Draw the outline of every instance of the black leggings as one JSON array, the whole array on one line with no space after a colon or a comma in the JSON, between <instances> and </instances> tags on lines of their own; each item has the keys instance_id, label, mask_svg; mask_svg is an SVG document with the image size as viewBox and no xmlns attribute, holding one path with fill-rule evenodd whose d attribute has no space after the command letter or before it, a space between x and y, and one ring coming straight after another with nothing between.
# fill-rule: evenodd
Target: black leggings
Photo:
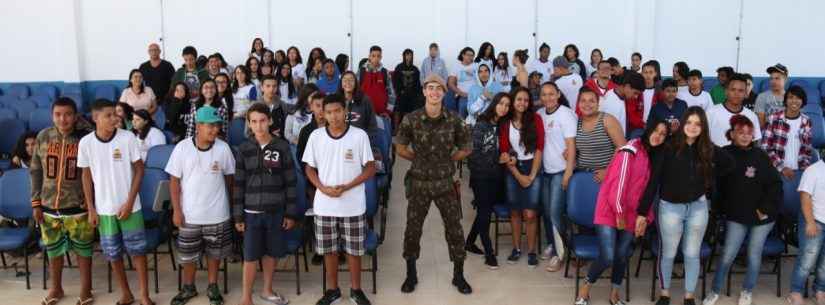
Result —
<instances>
[{"instance_id":1,"label":"black leggings","mask_svg":"<svg viewBox=\"0 0 825 305\"><path fill-rule=\"evenodd\" d=\"M490 223L494 204L503 204L504 181L499 177L494 177L484 178L471 176L470 185L474 195L474 202L477 212L476 216L467 237L467 244L474 244L477 237L480 237L486 255L493 255L494 251L489 233L490 229Z\"/></svg>"}]
</instances>

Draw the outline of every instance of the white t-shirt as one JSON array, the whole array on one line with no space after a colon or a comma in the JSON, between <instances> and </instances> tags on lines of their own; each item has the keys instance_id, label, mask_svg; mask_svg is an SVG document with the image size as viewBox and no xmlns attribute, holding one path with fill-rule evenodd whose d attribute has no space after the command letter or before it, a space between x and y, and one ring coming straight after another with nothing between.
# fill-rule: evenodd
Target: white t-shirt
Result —
<instances>
[{"instance_id":1,"label":"white t-shirt","mask_svg":"<svg viewBox=\"0 0 825 305\"><path fill-rule=\"evenodd\" d=\"M625 103L622 99L618 97L614 90L609 90L605 95L604 101L599 104L599 111L609 114L615 118L618 122L624 135L626 126L626 116Z\"/></svg>"},{"instance_id":2,"label":"white t-shirt","mask_svg":"<svg viewBox=\"0 0 825 305\"><path fill-rule=\"evenodd\" d=\"M239 88L233 95L234 104L233 109L234 113L234 117L244 117L247 111L255 101L257 98L257 93L256 84L251 83Z\"/></svg>"},{"instance_id":3,"label":"white t-shirt","mask_svg":"<svg viewBox=\"0 0 825 305\"><path fill-rule=\"evenodd\" d=\"M528 74L537 71L542 74L541 82L543 83L549 81L553 72L552 60L548 59L546 62L542 62L537 58L530 62L527 66L527 70Z\"/></svg>"},{"instance_id":4,"label":"white t-shirt","mask_svg":"<svg viewBox=\"0 0 825 305\"><path fill-rule=\"evenodd\" d=\"M152 127L148 133L145 139L141 140L136 137L139 144L140 157L145 163L148 152L150 148L159 145L166 145L166 138L162 131L157 128Z\"/></svg>"},{"instance_id":5,"label":"white t-shirt","mask_svg":"<svg viewBox=\"0 0 825 305\"><path fill-rule=\"evenodd\" d=\"M287 83L281 83L279 86L279 92L281 99L282 100L286 103L291 105L295 105L297 102L297 92L293 92L292 98L291 96L290 98L289 91L289 84Z\"/></svg>"},{"instance_id":6,"label":"white t-shirt","mask_svg":"<svg viewBox=\"0 0 825 305\"><path fill-rule=\"evenodd\" d=\"M301 79L306 80L306 75L305 66L301 63L299 63L294 66L291 69L292 76L293 80L296 80Z\"/></svg>"},{"instance_id":7,"label":"white t-shirt","mask_svg":"<svg viewBox=\"0 0 825 305\"><path fill-rule=\"evenodd\" d=\"M472 63L468 65L465 65L461 62L457 62L455 69L450 69L449 74L450 77L456 77L456 84L459 89L467 93L469 93L470 88L475 84L477 75L477 63Z\"/></svg>"},{"instance_id":8,"label":"white t-shirt","mask_svg":"<svg viewBox=\"0 0 825 305\"><path fill-rule=\"evenodd\" d=\"M518 160L520 161L533 159L534 155L532 151L528 152L523 144L521 144L520 134L520 130L515 127L511 120L509 128L509 139L511 150L515 152Z\"/></svg>"},{"instance_id":9,"label":"white t-shirt","mask_svg":"<svg viewBox=\"0 0 825 305\"><path fill-rule=\"evenodd\" d=\"M555 80L556 85L558 86L561 92L565 97L570 105L571 109L575 109L580 88L584 85L580 75L572 73L561 77Z\"/></svg>"},{"instance_id":10,"label":"white t-shirt","mask_svg":"<svg viewBox=\"0 0 825 305\"><path fill-rule=\"evenodd\" d=\"M794 170L798 170L798 157L800 149L801 143L799 133L801 126L801 115L794 119L784 119L790 126L788 133L787 140L785 147L784 162L784 166L790 168Z\"/></svg>"},{"instance_id":11,"label":"white t-shirt","mask_svg":"<svg viewBox=\"0 0 825 305\"><path fill-rule=\"evenodd\" d=\"M754 126L754 141L759 141L761 138L761 131L758 119L754 112L744 107L740 112L736 113L731 112L724 106L725 104L712 105L707 112L707 115L711 140L715 145L723 147L731 143L730 142L725 135L730 128L730 118L737 114L743 115L750 119Z\"/></svg>"},{"instance_id":12,"label":"white t-shirt","mask_svg":"<svg viewBox=\"0 0 825 305\"><path fill-rule=\"evenodd\" d=\"M816 221L825 222L825 163L821 160L820 160L812 164L803 172L799 186L797 190L800 192L804 192L810 194L812 198L813 211L813 215Z\"/></svg>"},{"instance_id":13,"label":"white t-shirt","mask_svg":"<svg viewBox=\"0 0 825 305\"><path fill-rule=\"evenodd\" d=\"M225 176L235 174L235 160L228 144L218 138L208 150L203 151L196 146L193 138L186 138L176 145L168 161L165 171L171 175L180 179L181 189L181 206L186 224L204 225L221 223L229 219L229 200L225 183Z\"/></svg>"},{"instance_id":14,"label":"white t-shirt","mask_svg":"<svg viewBox=\"0 0 825 305\"><path fill-rule=\"evenodd\" d=\"M133 173L131 164L140 160L140 155L137 138L129 131L117 129L114 136L107 142L101 141L94 132L83 137L79 143L77 163L77 167L90 169L94 186L95 207L99 215L115 216L126 201L131 187ZM141 207L140 199L137 195L131 212L140 211Z\"/></svg>"},{"instance_id":15,"label":"white t-shirt","mask_svg":"<svg viewBox=\"0 0 825 305\"><path fill-rule=\"evenodd\" d=\"M646 123L650 112L653 106L653 99L655 95L655 88L648 88L650 89L645 89L642 94L643 100L643 115L642 120Z\"/></svg>"},{"instance_id":16,"label":"white t-shirt","mask_svg":"<svg viewBox=\"0 0 825 305\"><path fill-rule=\"evenodd\" d=\"M506 69L496 69L493 73L493 81L497 82L501 85L503 92L510 92L512 79L515 74L515 69L511 66Z\"/></svg>"},{"instance_id":17,"label":"white t-shirt","mask_svg":"<svg viewBox=\"0 0 825 305\"><path fill-rule=\"evenodd\" d=\"M369 162L374 160L367 133L361 129L350 125L345 133L338 138L333 138L328 132L327 128L319 128L312 132L307 142L302 161L317 170L319 179L322 184L328 186L342 185L352 181L363 172L363 167ZM313 207L314 214L322 216L345 217L359 216L366 212L366 200L365 187L363 183L345 192L339 198L333 198L323 194L320 190L316 190Z\"/></svg>"},{"instance_id":18,"label":"white t-shirt","mask_svg":"<svg viewBox=\"0 0 825 305\"><path fill-rule=\"evenodd\" d=\"M566 162L563 156L566 146L565 139L570 138L575 138L577 127L577 117L574 111L565 106L561 105L552 113L548 114L545 107L536 111L541 116L544 127L544 147L542 159L545 173L553 174L565 170L566 166Z\"/></svg>"},{"instance_id":19,"label":"white t-shirt","mask_svg":"<svg viewBox=\"0 0 825 305\"><path fill-rule=\"evenodd\" d=\"M707 111L709 107L714 105L712 98L709 93L705 91L701 91L698 95L693 95L689 90L685 90L687 91L677 93L677 98L685 101L688 107L694 106L698 106L702 108Z\"/></svg>"}]
</instances>

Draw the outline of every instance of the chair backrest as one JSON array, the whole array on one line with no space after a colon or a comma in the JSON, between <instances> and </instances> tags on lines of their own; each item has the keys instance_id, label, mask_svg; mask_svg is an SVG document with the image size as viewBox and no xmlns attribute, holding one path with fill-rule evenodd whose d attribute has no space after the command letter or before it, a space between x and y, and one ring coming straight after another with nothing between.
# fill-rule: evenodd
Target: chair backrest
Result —
<instances>
[{"instance_id":1,"label":"chair backrest","mask_svg":"<svg viewBox=\"0 0 825 305\"><path fill-rule=\"evenodd\" d=\"M156 125L160 130L164 130L166 121L165 113L162 107L158 106L154 115L153 114L153 119Z\"/></svg>"},{"instance_id":2,"label":"chair backrest","mask_svg":"<svg viewBox=\"0 0 825 305\"><path fill-rule=\"evenodd\" d=\"M6 107L14 109L17 111L19 119L20 119L27 123L30 117L29 114L33 112L37 108L36 104L32 101L28 99L23 99L11 104Z\"/></svg>"},{"instance_id":3,"label":"chair backrest","mask_svg":"<svg viewBox=\"0 0 825 305\"><path fill-rule=\"evenodd\" d=\"M50 100L54 100L57 98L58 94L58 88L52 85L47 84L43 84L35 88L33 95L37 96L38 95L45 96L49 98Z\"/></svg>"},{"instance_id":4,"label":"chair backrest","mask_svg":"<svg viewBox=\"0 0 825 305\"><path fill-rule=\"evenodd\" d=\"M79 83L65 83L62 88L61 93L62 95L71 94L78 94L78 95L82 93L82 89Z\"/></svg>"},{"instance_id":5,"label":"chair backrest","mask_svg":"<svg viewBox=\"0 0 825 305\"><path fill-rule=\"evenodd\" d=\"M246 123L244 118L235 118L230 122L228 140L230 146L237 146L241 144L245 141L246 137L245 131L246 127Z\"/></svg>"},{"instance_id":6,"label":"chair backrest","mask_svg":"<svg viewBox=\"0 0 825 305\"><path fill-rule=\"evenodd\" d=\"M808 103L802 110L809 118L812 124L812 145L817 148L825 147L825 117L823 117L822 110L821 106L817 103Z\"/></svg>"},{"instance_id":7,"label":"chair backrest","mask_svg":"<svg viewBox=\"0 0 825 305\"><path fill-rule=\"evenodd\" d=\"M114 102L118 102L118 88L113 85L103 84L95 88L95 93L94 100L101 99L106 99Z\"/></svg>"},{"instance_id":8,"label":"chair backrest","mask_svg":"<svg viewBox=\"0 0 825 305\"><path fill-rule=\"evenodd\" d=\"M709 92L711 91L713 87L714 87L719 83L717 78L708 78L703 80L703 90Z\"/></svg>"},{"instance_id":9,"label":"chair backrest","mask_svg":"<svg viewBox=\"0 0 825 305\"><path fill-rule=\"evenodd\" d=\"M32 131L36 131L36 132L51 126L54 123L52 122L51 109L38 108L31 112L30 115L28 129Z\"/></svg>"},{"instance_id":10,"label":"chair backrest","mask_svg":"<svg viewBox=\"0 0 825 305\"><path fill-rule=\"evenodd\" d=\"M77 107L79 112L82 112L85 108L85 102L80 92L76 93L64 93L61 97L66 97L72 99L70 100L74 101Z\"/></svg>"},{"instance_id":11,"label":"chair backrest","mask_svg":"<svg viewBox=\"0 0 825 305\"><path fill-rule=\"evenodd\" d=\"M9 88L8 92L5 94L19 99L24 99L29 97L31 92L29 86L25 84L12 84Z\"/></svg>"},{"instance_id":12,"label":"chair backrest","mask_svg":"<svg viewBox=\"0 0 825 305\"><path fill-rule=\"evenodd\" d=\"M571 177L567 191L567 213L570 220L575 224L587 227L594 227L593 221L597 198L600 186L593 179L593 173L589 172L577 172Z\"/></svg>"},{"instance_id":13,"label":"chair backrest","mask_svg":"<svg viewBox=\"0 0 825 305\"><path fill-rule=\"evenodd\" d=\"M157 188L161 181L165 180L169 180L169 176L163 169L153 168L145 168L144 175L140 185L139 194L142 213L145 220L155 220L158 216L154 209L154 204Z\"/></svg>"},{"instance_id":14,"label":"chair backrest","mask_svg":"<svg viewBox=\"0 0 825 305\"><path fill-rule=\"evenodd\" d=\"M787 219L796 220L801 208L800 195L797 189L801 179L802 171L796 171L795 175L793 180L789 181L786 179L782 178L783 186L783 201L779 212L787 218Z\"/></svg>"},{"instance_id":15,"label":"chair backrest","mask_svg":"<svg viewBox=\"0 0 825 305\"><path fill-rule=\"evenodd\" d=\"M810 83L804 79L800 79L796 78L798 79L794 79L789 82L789 86L795 86L793 85L799 86L805 88L814 88L814 86Z\"/></svg>"},{"instance_id":16,"label":"chair backrest","mask_svg":"<svg viewBox=\"0 0 825 305\"><path fill-rule=\"evenodd\" d=\"M7 106L18 101L19 99L16 97L8 95L2 95L4 96L0 96L0 105L2 105L2 107L9 107Z\"/></svg>"},{"instance_id":17,"label":"chair backrest","mask_svg":"<svg viewBox=\"0 0 825 305\"><path fill-rule=\"evenodd\" d=\"M147 156L145 164L145 168L153 168L157 169L164 170L169 159L175 146L176 145L168 144L166 145L159 145L151 147L147 153Z\"/></svg>"},{"instance_id":18,"label":"chair backrest","mask_svg":"<svg viewBox=\"0 0 825 305\"><path fill-rule=\"evenodd\" d=\"M0 108L0 120L5 119L17 119L17 114L16 110L8 108Z\"/></svg>"},{"instance_id":19,"label":"chair backrest","mask_svg":"<svg viewBox=\"0 0 825 305\"><path fill-rule=\"evenodd\" d=\"M308 203L308 199L306 195L307 184L308 182L304 173L301 166L300 167L301 162L297 158L297 147L293 144L289 145L291 155L296 173L296 177L297 181L296 186L296 204L299 210L298 212L301 214L305 213L309 207Z\"/></svg>"},{"instance_id":20,"label":"chair backrest","mask_svg":"<svg viewBox=\"0 0 825 305\"><path fill-rule=\"evenodd\" d=\"M367 219L371 219L376 213L378 208L377 181L375 175L365 182L366 202L366 215Z\"/></svg>"},{"instance_id":21,"label":"chair backrest","mask_svg":"<svg viewBox=\"0 0 825 305\"><path fill-rule=\"evenodd\" d=\"M0 153L11 153L13 150L19 137L26 132L25 124L22 120L14 119L6 119L4 120L0 120L0 130L3 130L0 133Z\"/></svg>"},{"instance_id":22,"label":"chair backrest","mask_svg":"<svg viewBox=\"0 0 825 305\"><path fill-rule=\"evenodd\" d=\"M30 97L29 99L34 102L37 108L48 108L50 109L54 99L42 93L36 93L36 94Z\"/></svg>"},{"instance_id":23,"label":"chair backrest","mask_svg":"<svg viewBox=\"0 0 825 305\"><path fill-rule=\"evenodd\" d=\"M31 189L30 178L28 169L14 169L6 171L0 179L0 214L4 216L16 219L29 219L32 215L30 189Z\"/></svg>"}]
</instances>

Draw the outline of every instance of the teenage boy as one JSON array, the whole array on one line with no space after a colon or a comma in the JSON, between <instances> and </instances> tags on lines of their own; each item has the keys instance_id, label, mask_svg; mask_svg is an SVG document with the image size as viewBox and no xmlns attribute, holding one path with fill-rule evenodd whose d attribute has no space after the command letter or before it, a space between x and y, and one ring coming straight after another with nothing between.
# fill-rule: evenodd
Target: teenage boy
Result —
<instances>
[{"instance_id":1,"label":"teenage boy","mask_svg":"<svg viewBox=\"0 0 825 305\"><path fill-rule=\"evenodd\" d=\"M232 213L237 231L243 233L244 256L243 271L243 291L240 304L253 305L252 290L259 259L263 262L263 290L259 296L262 301L278 305L288 304L289 300L272 290L272 281L277 259L286 256L286 230L292 230L300 216L296 204L296 173L288 142L271 134L268 129L272 123L267 105L256 103L251 106L246 115L247 125L254 136L240 145L235 168Z\"/></svg>"},{"instance_id":2,"label":"teenage boy","mask_svg":"<svg viewBox=\"0 0 825 305\"><path fill-rule=\"evenodd\" d=\"M368 136L364 130L350 125L346 122L345 100L342 95L325 96L323 105L326 127L317 129L310 135L304 152L302 161L306 163L306 176L317 189L314 199L316 253L323 255L328 289L317 303L319 305L328 305L338 302L342 296L338 283L339 248L345 252L351 280L350 298L356 305L367 305L371 304L361 289L361 258L365 253L365 241L367 229L366 218L366 198L364 182L374 175L376 170Z\"/></svg>"},{"instance_id":3,"label":"teenage boy","mask_svg":"<svg viewBox=\"0 0 825 305\"><path fill-rule=\"evenodd\" d=\"M631 71L626 71L624 75L620 80L620 85L606 93L605 101L599 104L599 110L609 114L616 118L620 125L624 134L631 134L635 131L643 128L644 124L641 118L643 110L640 101L639 96L644 87L644 81L642 77L639 73Z\"/></svg>"},{"instance_id":4,"label":"teenage boy","mask_svg":"<svg viewBox=\"0 0 825 305\"><path fill-rule=\"evenodd\" d=\"M783 65L778 63L775 65L767 68L767 72L770 76L769 80L770 90L759 93L756 99L754 110L759 118L760 126L765 126L769 115L776 111L784 109L785 84L788 77L788 69Z\"/></svg>"},{"instance_id":5,"label":"teenage boy","mask_svg":"<svg viewBox=\"0 0 825 305\"><path fill-rule=\"evenodd\" d=\"M438 43L433 42L429 46L429 56L423 59L421 66L421 82L423 82L430 74L434 74L438 75L444 79L448 79L448 71L446 65L444 61L440 56Z\"/></svg>"},{"instance_id":6,"label":"teenage boy","mask_svg":"<svg viewBox=\"0 0 825 305\"><path fill-rule=\"evenodd\" d=\"M711 141L716 145L722 147L730 144L730 140L726 137L726 133L730 125L730 118L735 115L740 114L745 116L754 123L753 131L754 135L753 141L758 142L761 138L761 126L755 123L758 122L757 115L752 111L744 107L743 102L746 96L747 80L742 74L734 74L729 81L726 90L726 102L722 104L712 106L707 112L707 117Z\"/></svg>"},{"instance_id":7,"label":"teenage boy","mask_svg":"<svg viewBox=\"0 0 825 305\"><path fill-rule=\"evenodd\" d=\"M126 252L131 258L138 275L141 296L140 304L147 305L154 304L149 297L146 255L146 238L140 200L138 193L144 170L140 154L138 140L132 132L116 128L120 121L115 112L115 104L110 101L101 99L92 104L92 117L96 127L94 133L87 135L80 140L77 162L77 167L82 169L82 185L88 213L89 223L94 227L98 227L101 247L104 255L109 262L121 290L121 297L117 304L132 304L135 300L130 289L124 268L122 257Z\"/></svg>"},{"instance_id":8,"label":"teenage boy","mask_svg":"<svg viewBox=\"0 0 825 305\"><path fill-rule=\"evenodd\" d=\"M570 109L576 109L576 104L580 88L583 86L583 81L579 74L573 73L569 70L570 65L566 58L562 56L557 56L553 61L553 75L554 81L567 101Z\"/></svg>"},{"instance_id":9,"label":"teenage boy","mask_svg":"<svg viewBox=\"0 0 825 305\"><path fill-rule=\"evenodd\" d=\"M549 57L551 50L550 46L546 43L542 43L539 48L539 57L531 62L527 68L528 72L539 72L542 76L539 85L550 80L553 73L553 67L552 63L549 59Z\"/></svg>"},{"instance_id":10,"label":"teenage boy","mask_svg":"<svg viewBox=\"0 0 825 305\"><path fill-rule=\"evenodd\" d=\"M176 145L169 159L165 170L170 176L170 193L173 209L173 224L180 229L177 240L178 257L182 268L182 290L171 300L171 305L183 305L198 294L194 283L196 272L196 264L204 251L207 257L208 284L207 293L210 305L223 305L223 299L218 286L218 271L221 260L232 254L232 229L228 200L235 170L235 160L228 144L217 138L223 122L216 108L206 105L197 110L195 117L197 131L194 137L186 138Z\"/></svg>"},{"instance_id":11,"label":"teenage boy","mask_svg":"<svg viewBox=\"0 0 825 305\"><path fill-rule=\"evenodd\" d=\"M358 77L361 87L362 92L367 95L372 103L375 114L383 116L389 116L393 110L395 102L395 96L387 69L383 67L381 62L382 56L382 49L378 46L372 46L369 51L369 56L367 61L363 66L359 68Z\"/></svg>"},{"instance_id":12,"label":"teenage boy","mask_svg":"<svg viewBox=\"0 0 825 305\"><path fill-rule=\"evenodd\" d=\"M663 80L662 84L662 89L661 98L658 103L653 105L647 119L647 124L653 124L657 122L666 122L668 129L670 135L677 131L678 131L681 125L681 120L683 115L687 109L687 104L683 101L677 98L678 86L675 80L671 78Z\"/></svg>"},{"instance_id":13,"label":"teenage boy","mask_svg":"<svg viewBox=\"0 0 825 305\"><path fill-rule=\"evenodd\" d=\"M720 104L724 103L726 99L726 95L725 93L727 84L731 76L735 73L733 68L729 66L725 66L717 69L717 77L718 83L711 89L710 94L712 98L714 104Z\"/></svg>"},{"instance_id":14,"label":"teenage boy","mask_svg":"<svg viewBox=\"0 0 825 305\"><path fill-rule=\"evenodd\" d=\"M283 137L283 131L284 131L287 112L285 108L285 104L279 97L277 93L278 86L278 82L274 76L270 75L266 75L261 78L261 87L262 93L259 97L258 102L262 103L267 106L270 111L271 124L270 129L271 133L279 137Z\"/></svg>"},{"instance_id":15,"label":"teenage boy","mask_svg":"<svg viewBox=\"0 0 825 305\"><path fill-rule=\"evenodd\" d=\"M688 90L677 94L677 98L685 101L689 107L694 106L698 106L707 111L714 103L709 93L703 90L703 76L700 70L689 70L687 79L688 83Z\"/></svg>"},{"instance_id":16,"label":"teenage boy","mask_svg":"<svg viewBox=\"0 0 825 305\"><path fill-rule=\"evenodd\" d=\"M196 62L198 55L197 50L191 46L186 46L182 52L182 57L184 61L184 65L175 72L171 81L170 86L174 85L175 82L182 81L186 84L190 91L190 95L193 100L199 97L199 93L200 83L210 78L207 71L198 68Z\"/></svg>"},{"instance_id":17,"label":"teenage boy","mask_svg":"<svg viewBox=\"0 0 825 305\"><path fill-rule=\"evenodd\" d=\"M41 240L49 261L50 289L40 304L55 305L65 296L62 284L62 276L64 257L70 250L75 253L80 276L80 291L77 303L81 305L91 304L94 300L91 293L91 261L94 238L94 232L89 220L83 194L80 169L76 165L79 141L88 131L79 127L77 109L74 101L66 97L60 97L51 106L53 126L40 131L37 136L30 163L31 191L31 199L33 219L40 226Z\"/></svg>"}]
</instances>

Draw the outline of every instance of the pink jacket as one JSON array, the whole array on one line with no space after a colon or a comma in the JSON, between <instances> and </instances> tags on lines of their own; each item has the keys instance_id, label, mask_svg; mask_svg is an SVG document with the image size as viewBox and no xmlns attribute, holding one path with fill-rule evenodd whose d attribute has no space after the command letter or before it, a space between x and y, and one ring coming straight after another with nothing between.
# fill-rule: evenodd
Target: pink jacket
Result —
<instances>
[{"instance_id":1,"label":"pink jacket","mask_svg":"<svg viewBox=\"0 0 825 305\"><path fill-rule=\"evenodd\" d=\"M621 216L625 221L625 230L631 231L635 229L636 211L650 176L649 156L639 139L634 139L619 149L607 169L606 174L599 191L594 216L594 224L617 227L616 219ZM647 216L648 223L652 222L654 212L650 211Z\"/></svg>"}]
</instances>

